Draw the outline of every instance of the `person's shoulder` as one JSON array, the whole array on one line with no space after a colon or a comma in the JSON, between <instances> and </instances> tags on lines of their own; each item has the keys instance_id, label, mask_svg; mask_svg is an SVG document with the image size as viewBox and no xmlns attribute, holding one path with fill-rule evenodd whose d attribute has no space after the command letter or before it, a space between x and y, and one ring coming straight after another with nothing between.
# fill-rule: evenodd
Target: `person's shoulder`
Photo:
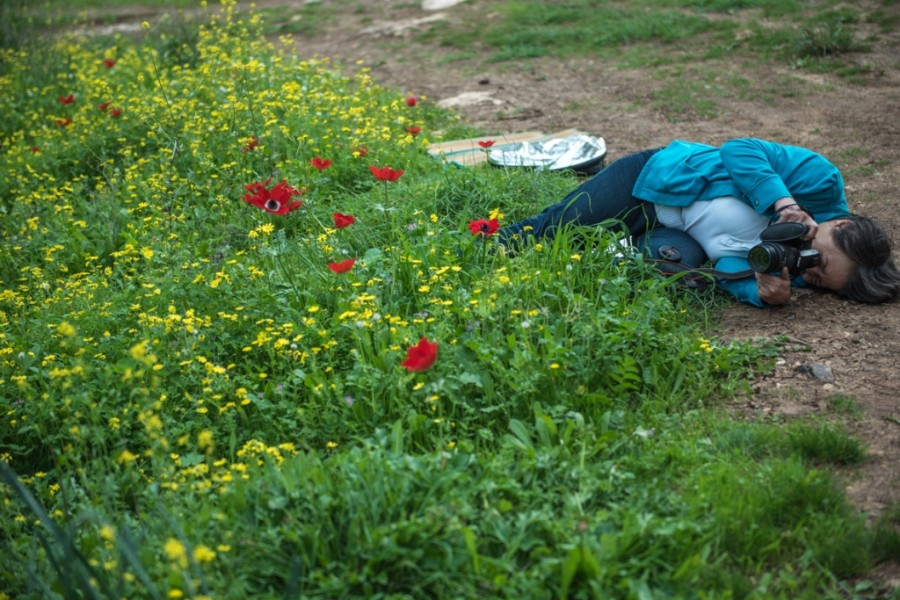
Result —
<instances>
[{"instance_id":1,"label":"person's shoulder","mask_svg":"<svg viewBox=\"0 0 900 600\"><path fill-rule=\"evenodd\" d=\"M662 163L676 163L707 154L717 154L718 148L710 145L686 140L674 139L659 152L653 155L650 160L657 164Z\"/></svg>"},{"instance_id":2,"label":"person's shoulder","mask_svg":"<svg viewBox=\"0 0 900 600\"><path fill-rule=\"evenodd\" d=\"M701 150L708 150L715 149L715 147L708 144L697 142L678 139L673 139L663 150L680 151L686 151L691 152Z\"/></svg>"},{"instance_id":3,"label":"person's shoulder","mask_svg":"<svg viewBox=\"0 0 900 600\"><path fill-rule=\"evenodd\" d=\"M746 137L731 139L722 144L721 148L723 152L727 153L734 152L746 152L771 154L784 154L789 156L798 155L818 155L818 153L808 148L760 138Z\"/></svg>"}]
</instances>

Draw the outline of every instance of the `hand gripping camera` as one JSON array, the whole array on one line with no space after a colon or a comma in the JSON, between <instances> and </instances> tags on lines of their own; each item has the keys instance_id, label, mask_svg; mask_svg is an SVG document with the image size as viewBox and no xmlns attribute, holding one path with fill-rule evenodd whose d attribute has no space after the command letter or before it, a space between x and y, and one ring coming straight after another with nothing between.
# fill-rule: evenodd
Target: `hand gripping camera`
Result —
<instances>
[{"instance_id":1,"label":"hand gripping camera","mask_svg":"<svg viewBox=\"0 0 900 600\"><path fill-rule=\"evenodd\" d=\"M771 225L760 234L761 243L750 249L748 256L748 261L753 271L765 273L780 272L783 267L788 267L790 276L795 278L802 270L814 267L820 264L821 256L819 252L811 248L810 242L802 239L809 229L803 223L784 222Z\"/></svg>"}]
</instances>

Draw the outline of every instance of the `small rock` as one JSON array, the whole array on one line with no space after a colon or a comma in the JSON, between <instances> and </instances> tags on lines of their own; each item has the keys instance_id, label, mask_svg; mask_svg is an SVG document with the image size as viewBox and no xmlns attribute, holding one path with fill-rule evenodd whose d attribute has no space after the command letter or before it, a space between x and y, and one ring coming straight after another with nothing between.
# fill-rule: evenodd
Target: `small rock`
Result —
<instances>
[{"instance_id":1,"label":"small rock","mask_svg":"<svg viewBox=\"0 0 900 600\"><path fill-rule=\"evenodd\" d=\"M422 9L427 11L432 10L442 10L456 5L462 2L464 0L423 0L421 5Z\"/></svg>"},{"instance_id":2,"label":"small rock","mask_svg":"<svg viewBox=\"0 0 900 600\"><path fill-rule=\"evenodd\" d=\"M387 22L377 23L362 30L360 34L369 35L379 35L393 37L401 37L407 34L409 30L417 28L425 24L429 24L444 19L445 13L437 13L432 15L415 19L410 19L393 22Z\"/></svg>"},{"instance_id":3,"label":"small rock","mask_svg":"<svg viewBox=\"0 0 900 600\"><path fill-rule=\"evenodd\" d=\"M491 97L490 93L486 92L465 92L457 96L443 99L437 102L438 106L444 108L451 108L469 106L485 103L490 103L494 105L499 105L503 103L502 101Z\"/></svg>"},{"instance_id":4,"label":"small rock","mask_svg":"<svg viewBox=\"0 0 900 600\"><path fill-rule=\"evenodd\" d=\"M832 370L826 365L822 363L813 363L810 368L811 375L818 380L827 383L833 383L835 379Z\"/></svg>"}]
</instances>

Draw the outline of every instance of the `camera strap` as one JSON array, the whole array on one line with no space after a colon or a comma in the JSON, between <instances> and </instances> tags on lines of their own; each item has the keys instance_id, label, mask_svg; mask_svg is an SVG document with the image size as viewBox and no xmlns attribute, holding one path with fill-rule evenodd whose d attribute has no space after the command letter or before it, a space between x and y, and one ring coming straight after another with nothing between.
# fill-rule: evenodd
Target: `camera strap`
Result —
<instances>
[{"instance_id":1,"label":"camera strap","mask_svg":"<svg viewBox=\"0 0 900 600\"><path fill-rule=\"evenodd\" d=\"M718 270L713 268L695 267L690 267L678 262L659 259L651 259L651 262L655 263L658 271L665 275L678 275L683 274L683 283L689 287L694 288L701 288L714 284L716 278L731 280L744 279L754 275L754 271L750 269L734 272L729 272Z\"/></svg>"}]
</instances>

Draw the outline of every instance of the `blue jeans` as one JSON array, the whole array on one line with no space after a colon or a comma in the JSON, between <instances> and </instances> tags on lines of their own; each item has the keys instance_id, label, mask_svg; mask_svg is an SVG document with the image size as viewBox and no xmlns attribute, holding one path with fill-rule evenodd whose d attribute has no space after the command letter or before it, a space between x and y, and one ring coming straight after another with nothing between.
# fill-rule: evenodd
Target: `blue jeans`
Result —
<instances>
[{"instance_id":1,"label":"blue jeans","mask_svg":"<svg viewBox=\"0 0 900 600\"><path fill-rule=\"evenodd\" d=\"M626 231L638 247L648 249L653 258L661 258L660 247L673 246L677 248L685 265L696 267L704 263L707 259L702 247L686 233L657 225L655 206L632 196L632 191L638 177L650 157L660 149L652 149L629 155L617 160L567 194L563 200L544 209L541 213L500 229L497 234L500 242L512 254L530 242L550 239L560 227L602 225L614 231Z\"/></svg>"}]
</instances>

